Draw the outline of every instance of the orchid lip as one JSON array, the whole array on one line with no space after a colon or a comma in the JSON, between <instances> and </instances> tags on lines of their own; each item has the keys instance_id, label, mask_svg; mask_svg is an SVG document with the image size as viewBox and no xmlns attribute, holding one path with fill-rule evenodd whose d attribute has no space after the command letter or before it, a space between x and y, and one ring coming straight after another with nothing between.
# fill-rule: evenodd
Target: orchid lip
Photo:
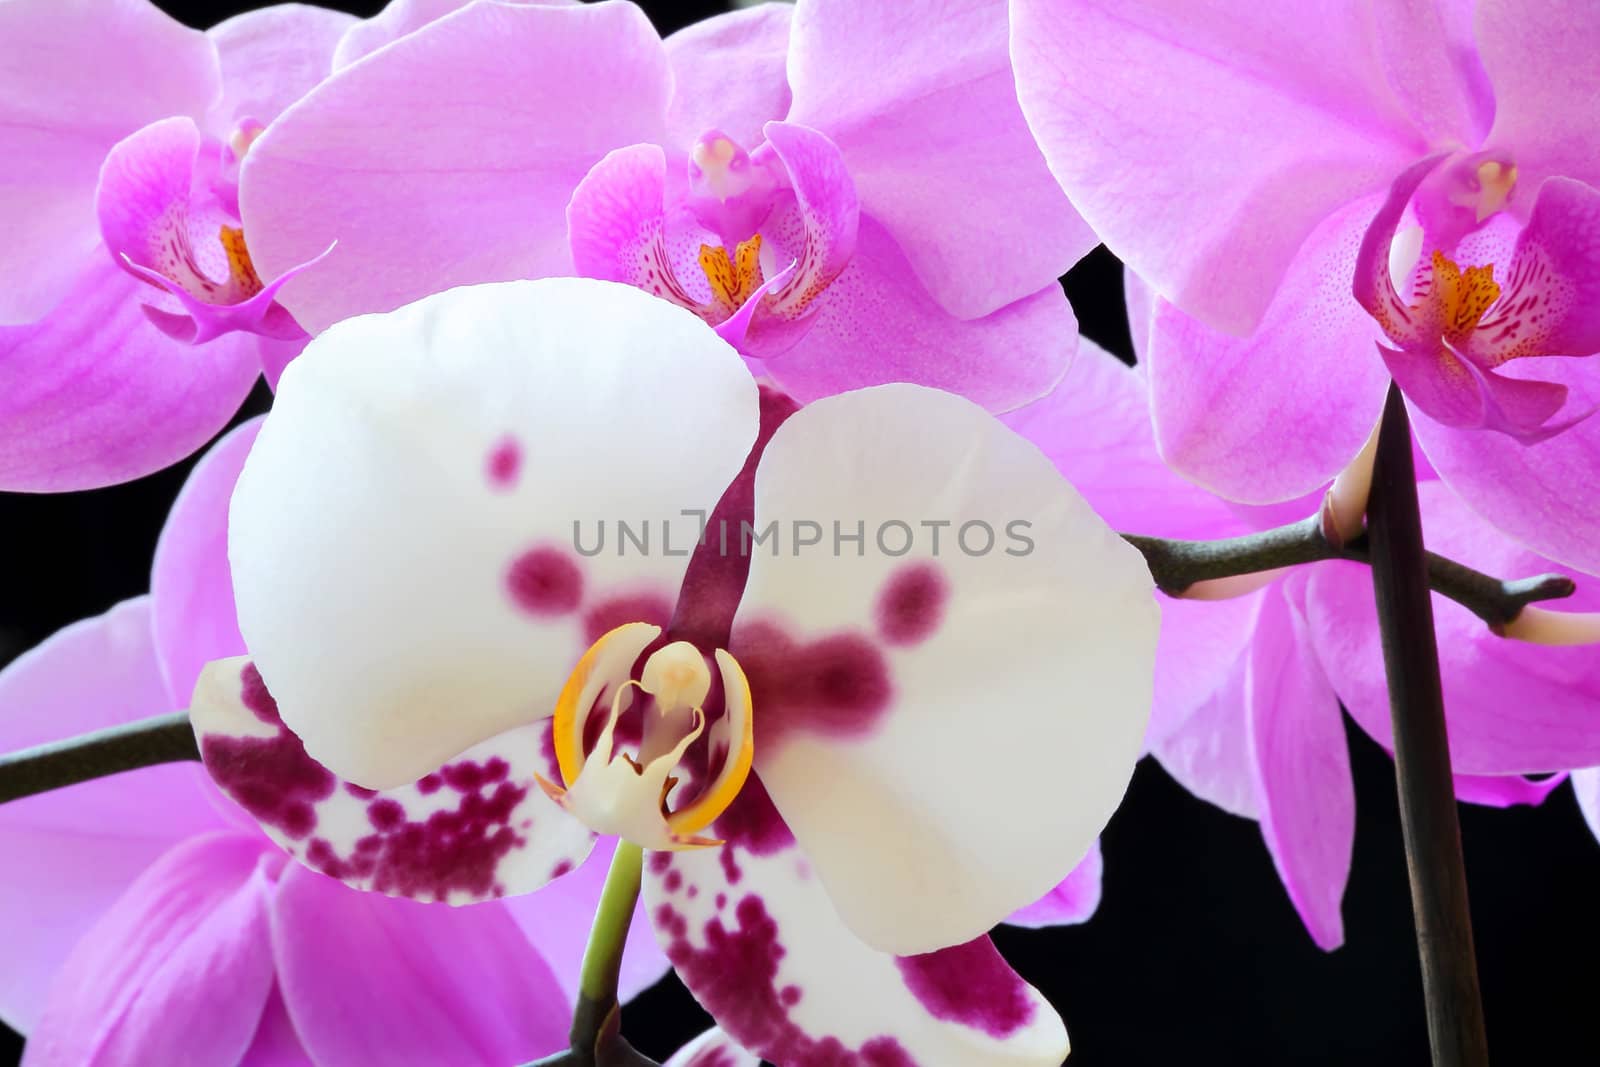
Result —
<instances>
[{"instance_id":1,"label":"orchid lip","mask_svg":"<svg viewBox=\"0 0 1600 1067\"><path fill-rule=\"evenodd\" d=\"M732 803L749 774L753 752L750 687L736 660L723 649L714 652L722 689L716 691L706 657L695 644L677 640L658 647L659 626L638 622L623 624L604 635L583 655L559 697L551 726L562 786L540 777L539 784L549 796L596 832L614 834L651 849L674 850L708 847L721 843L699 835ZM703 737L706 760L697 782L683 783L695 772L684 758ZM638 742L629 746L618 727L627 715L638 715ZM669 803L681 783L689 800L675 809Z\"/></svg>"}]
</instances>

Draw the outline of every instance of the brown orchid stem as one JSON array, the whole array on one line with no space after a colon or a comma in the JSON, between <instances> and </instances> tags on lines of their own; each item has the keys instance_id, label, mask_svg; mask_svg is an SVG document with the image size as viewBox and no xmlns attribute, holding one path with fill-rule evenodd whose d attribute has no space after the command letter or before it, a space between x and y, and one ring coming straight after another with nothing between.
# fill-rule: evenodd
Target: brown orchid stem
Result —
<instances>
[{"instance_id":1,"label":"brown orchid stem","mask_svg":"<svg viewBox=\"0 0 1600 1067\"><path fill-rule=\"evenodd\" d=\"M1235 538L1212 541L1182 541L1123 534L1124 539L1141 551L1160 590L1179 597L1197 583L1333 559L1374 563L1369 535L1362 535L1342 545L1333 543L1326 535L1319 515L1299 522ZM1432 590L1466 607L1498 633L1530 603L1571 596L1575 590L1573 579L1554 573L1511 581L1494 578L1458 562L1429 552L1424 553L1427 583Z\"/></svg>"},{"instance_id":2,"label":"brown orchid stem","mask_svg":"<svg viewBox=\"0 0 1600 1067\"><path fill-rule=\"evenodd\" d=\"M1391 706L1397 787L1421 968L1434 1067L1488 1067L1488 1048L1477 972L1444 711L1438 654L1406 409L1398 388L1391 386L1381 424L1368 512L1371 563Z\"/></svg>"},{"instance_id":3,"label":"brown orchid stem","mask_svg":"<svg viewBox=\"0 0 1600 1067\"><path fill-rule=\"evenodd\" d=\"M195 736L185 711L157 716L0 756L0 803L147 766L200 758Z\"/></svg>"}]
</instances>

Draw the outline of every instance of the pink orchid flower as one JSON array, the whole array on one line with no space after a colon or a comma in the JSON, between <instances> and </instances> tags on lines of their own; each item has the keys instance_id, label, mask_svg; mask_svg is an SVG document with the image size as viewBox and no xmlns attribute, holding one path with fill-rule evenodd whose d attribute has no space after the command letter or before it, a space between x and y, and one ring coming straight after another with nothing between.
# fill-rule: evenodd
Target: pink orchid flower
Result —
<instances>
[{"instance_id":1,"label":"pink orchid flower","mask_svg":"<svg viewBox=\"0 0 1600 1067\"><path fill-rule=\"evenodd\" d=\"M223 427L263 369L271 382L307 337L275 298L279 286L305 263L263 276L254 265L237 208L238 163L263 125L328 74L335 45L354 17L297 3L250 12L203 33L182 27L146 0L13 0L0 6L0 31L8 58L0 67L0 154L10 162L0 198L0 226L8 236L0 283L0 488L60 492L134 479L189 455Z\"/></svg>"},{"instance_id":2,"label":"pink orchid flower","mask_svg":"<svg viewBox=\"0 0 1600 1067\"><path fill-rule=\"evenodd\" d=\"M1013 0L1013 57L1022 105L1057 178L1105 242L1160 293L1150 354L1153 415L1164 455L1185 474L1229 498L1260 504L1297 498L1331 479L1356 455L1375 425L1391 375L1408 394L1422 447L1443 481L1500 529L1541 554L1591 573L1600 572L1600 495L1591 490L1600 440L1600 377L1588 358L1600 348L1600 79L1590 46L1600 35L1600 7L1582 0L1325 4L1313 9L1229 2L1204 8L1172 0L1118 4Z\"/></svg>"},{"instance_id":3,"label":"pink orchid flower","mask_svg":"<svg viewBox=\"0 0 1600 1067\"><path fill-rule=\"evenodd\" d=\"M649 848L643 908L680 976L732 1038L766 1058L787 1064L1060 1063L1068 1044L1058 1015L999 958L985 931L1050 892L1087 852L1123 793L1144 732L1157 624L1147 568L1033 446L966 399L906 383L852 392L804 406L754 382L738 354L693 313L626 286L582 278L465 286L330 329L288 370L232 499L228 553L249 655L208 666L190 708L208 770L295 859L364 890L458 903L516 895L566 875L602 831ZM593 522L634 522L634 542L595 548Z\"/></svg>"},{"instance_id":4,"label":"pink orchid flower","mask_svg":"<svg viewBox=\"0 0 1600 1067\"><path fill-rule=\"evenodd\" d=\"M258 266L282 271L339 242L313 278L289 281L279 298L313 334L352 314L386 310L457 285L578 273L639 286L692 311L762 364L762 371L801 402L866 385L902 380L955 391L999 411L1044 395L1065 370L1075 338L1072 315L1056 279L1096 242L1055 185L1023 121L1008 68L1006 6L999 0L882 5L840 0L804 0L721 15L662 40L636 6L625 3L474 3L343 69L289 112L254 145L241 171L241 206Z\"/></svg>"},{"instance_id":5,"label":"pink orchid flower","mask_svg":"<svg viewBox=\"0 0 1600 1067\"><path fill-rule=\"evenodd\" d=\"M359 893L292 863L196 765L150 767L0 806L0 845L14 858L0 891L0 1019L29 1036L24 1062L31 1067L195 1063L287 1067L408 1061L506 1067L564 1047L587 928L604 878L609 845L567 879L539 894L463 910ZM231 433L200 461L174 508L159 543L150 593L59 633L0 672L0 749L8 751L182 707L206 660L241 651L226 558L227 503L259 425L257 420ZM624 999L658 979L666 965L643 921L633 929L620 987Z\"/></svg>"},{"instance_id":6,"label":"pink orchid flower","mask_svg":"<svg viewBox=\"0 0 1600 1067\"><path fill-rule=\"evenodd\" d=\"M1146 742L1152 755L1191 793L1231 813L1257 820L1280 877L1314 941L1328 951L1344 942L1341 903L1349 872L1355 827L1355 799L1340 703L1363 730L1386 749L1392 746L1389 707L1370 572L1364 565L1334 560L1234 584L1237 595L1217 600L1164 600L1154 709ZM1433 596L1457 797L1493 807L1539 803L1566 775L1531 783L1524 777L1600 763L1600 666L1592 647L1547 647L1498 637L1459 603ZM1125 518L1107 510L1120 494L1097 491L1095 472L1061 467L1103 514L1121 526L1170 537L1211 539L1235 536L1317 514L1326 488L1270 508L1227 505L1163 469L1149 415L1101 424L1126 426L1127 441L1116 453L1122 471L1099 479L1149 487L1141 494L1120 493L1125 505L1142 510ZM1519 546L1467 508L1417 455L1420 495L1429 547L1488 573L1511 576L1572 572ZM1150 390L1140 372L1127 372L1093 388L1080 376L1081 356L1061 390L1080 404L1147 412ZM1007 417L1054 457L1083 452L1063 428L1051 439L1045 427L1083 425L1044 408ZM1148 290L1128 275L1136 350L1145 358L1154 326L1136 310L1151 305ZM1594 610L1600 594L1586 579L1562 609Z\"/></svg>"}]
</instances>

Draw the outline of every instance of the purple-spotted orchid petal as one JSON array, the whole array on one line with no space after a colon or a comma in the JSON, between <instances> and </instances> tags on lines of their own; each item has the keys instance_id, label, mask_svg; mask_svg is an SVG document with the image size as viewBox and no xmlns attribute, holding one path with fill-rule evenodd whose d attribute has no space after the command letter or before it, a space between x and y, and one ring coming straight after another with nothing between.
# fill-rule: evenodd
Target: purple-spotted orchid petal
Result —
<instances>
[{"instance_id":1,"label":"purple-spotted orchid petal","mask_svg":"<svg viewBox=\"0 0 1600 1067\"><path fill-rule=\"evenodd\" d=\"M1600 346L1600 193L1577 181L1552 177L1541 186L1526 225L1517 233L1512 217L1499 213L1517 182L1515 165L1479 154L1448 163L1437 155L1417 163L1398 178L1363 239L1353 287L1358 302L1374 317L1390 343L1377 346L1388 369L1413 403L1434 420L1453 429L1495 429L1529 444L1559 434L1593 412L1570 408L1565 384L1503 371L1510 361L1533 357L1592 355ZM1421 227L1396 235L1412 197Z\"/></svg>"},{"instance_id":2,"label":"purple-spotted orchid petal","mask_svg":"<svg viewBox=\"0 0 1600 1067\"><path fill-rule=\"evenodd\" d=\"M120 142L106 157L96 198L103 239L112 256L131 273L169 298L160 304L146 304L146 314L168 337L198 345L230 331L244 331L281 341L301 340L307 335L275 298L287 279L319 261L329 250L265 283L257 273L248 251L242 226L216 188L223 157L237 150L205 139L192 120L180 117L159 121Z\"/></svg>"},{"instance_id":3,"label":"purple-spotted orchid petal","mask_svg":"<svg viewBox=\"0 0 1600 1067\"><path fill-rule=\"evenodd\" d=\"M580 864L592 848L593 835L558 809L532 783L544 765L540 732L532 727L509 731L464 753L412 784L378 792L341 780L306 754L304 744L284 725L275 702L248 657L214 661L201 675L190 710L205 766L222 791L252 815L272 839L303 864L356 888L414 899L466 904L531 891Z\"/></svg>"},{"instance_id":4,"label":"purple-spotted orchid petal","mask_svg":"<svg viewBox=\"0 0 1600 1067\"><path fill-rule=\"evenodd\" d=\"M664 1067L760 1067L761 1058L740 1046L718 1027L713 1027L680 1048L666 1063Z\"/></svg>"},{"instance_id":5,"label":"purple-spotted orchid petal","mask_svg":"<svg viewBox=\"0 0 1600 1067\"><path fill-rule=\"evenodd\" d=\"M899 957L863 944L840 920L810 857L762 792L747 788L712 830L728 842L722 850L654 854L648 860L643 893L662 947L683 981L731 1039L770 1063L827 1064L842 1067L955 1067L960 1064L1057 1066L1069 1050L1065 1028L1047 1002L1006 965L985 935L926 955Z\"/></svg>"},{"instance_id":6,"label":"purple-spotted orchid petal","mask_svg":"<svg viewBox=\"0 0 1600 1067\"><path fill-rule=\"evenodd\" d=\"M754 554L730 649L749 677L756 709L755 768L803 847L844 922L868 943L889 952L914 953L968 940L1051 889L1085 855L1121 797L1140 747L1148 711L1158 615L1145 565L1089 508L1037 448L964 399L911 385L889 385L831 397L801 409L774 434L756 474L755 526L804 516L839 552ZM1027 813L1026 838L990 831ZM1034 798L1047 780L1055 800L1041 807ZM872 544L844 541L859 529ZM982 706L982 728L970 717Z\"/></svg>"}]
</instances>

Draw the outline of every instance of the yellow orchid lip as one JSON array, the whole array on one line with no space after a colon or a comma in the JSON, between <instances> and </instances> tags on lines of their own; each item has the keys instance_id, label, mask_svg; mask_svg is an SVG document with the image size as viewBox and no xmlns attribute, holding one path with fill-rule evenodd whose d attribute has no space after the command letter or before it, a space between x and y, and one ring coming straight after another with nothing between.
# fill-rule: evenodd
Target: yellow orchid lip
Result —
<instances>
[{"instance_id":1,"label":"yellow orchid lip","mask_svg":"<svg viewBox=\"0 0 1600 1067\"><path fill-rule=\"evenodd\" d=\"M713 682L703 654L691 642L675 641L652 651L635 679L632 667L661 634L660 626L638 622L621 625L599 638L580 659L559 696L551 725L562 786L539 778L545 793L598 832L615 834L644 847L666 850L706 847L721 843L698 835L729 807L748 777L753 759L752 705L748 680L735 659L722 648L713 653L723 685L722 713L709 722L704 706ZM679 778L672 774L687 750L704 733L709 735L712 779L684 809L668 810L668 799ZM638 752L618 751L614 730L637 696L643 696L645 724ZM590 750L585 752L585 735L595 714L606 715Z\"/></svg>"}]
</instances>

